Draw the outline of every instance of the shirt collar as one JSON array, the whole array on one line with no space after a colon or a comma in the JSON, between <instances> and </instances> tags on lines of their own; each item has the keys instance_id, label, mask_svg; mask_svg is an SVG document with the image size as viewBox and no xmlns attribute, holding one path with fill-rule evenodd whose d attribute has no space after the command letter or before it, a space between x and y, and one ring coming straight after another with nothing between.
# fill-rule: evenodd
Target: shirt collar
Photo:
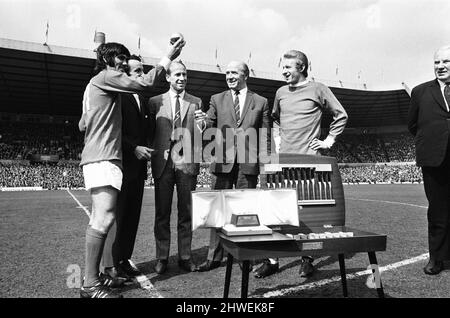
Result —
<instances>
[{"instance_id":1,"label":"shirt collar","mask_svg":"<svg viewBox=\"0 0 450 318\"><path fill-rule=\"evenodd\" d=\"M179 92L179 94L173 90L171 89L169 89L169 94L171 99L175 99L177 94L179 95L181 99L184 99L185 91L184 89L180 94Z\"/></svg>"},{"instance_id":2,"label":"shirt collar","mask_svg":"<svg viewBox=\"0 0 450 318\"><path fill-rule=\"evenodd\" d=\"M441 90L442 90L444 89L446 85L450 85L450 83L446 83L438 79L438 82L440 86Z\"/></svg>"},{"instance_id":3,"label":"shirt collar","mask_svg":"<svg viewBox=\"0 0 450 318\"><path fill-rule=\"evenodd\" d=\"M246 86L244 89L243 87L240 91L239 89L239 95L244 96L246 96L248 89ZM231 89L230 91L231 91L233 98L235 95L235 91Z\"/></svg>"},{"instance_id":4,"label":"shirt collar","mask_svg":"<svg viewBox=\"0 0 450 318\"><path fill-rule=\"evenodd\" d=\"M297 87L302 86L309 82L309 79L305 79L304 81L300 82L296 83L298 84L293 85L293 87Z\"/></svg>"}]
</instances>

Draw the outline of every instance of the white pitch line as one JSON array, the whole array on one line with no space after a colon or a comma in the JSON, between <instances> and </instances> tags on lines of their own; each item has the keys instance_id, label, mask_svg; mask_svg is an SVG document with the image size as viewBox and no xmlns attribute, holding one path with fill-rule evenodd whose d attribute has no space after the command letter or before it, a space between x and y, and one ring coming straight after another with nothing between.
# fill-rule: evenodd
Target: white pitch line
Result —
<instances>
[{"instance_id":1,"label":"white pitch line","mask_svg":"<svg viewBox=\"0 0 450 318\"><path fill-rule=\"evenodd\" d=\"M141 275L136 276L136 279L142 288L148 291L152 294L152 297L150 298L163 298L163 296L161 295L150 281L148 277L145 275L141 273ZM138 270L135 264L130 260L130 262L129 260L131 266Z\"/></svg>"},{"instance_id":2,"label":"white pitch line","mask_svg":"<svg viewBox=\"0 0 450 318\"><path fill-rule=\"evenodd\" d=\"M400 202L388 201L378 200L368 199L350 198L347 197L346 199L349 200L361 201L376 202L386 203L393 204L404 205L409 206L422 208L426 209L429 207L423 206L412 204Z\"/></svg>"},{"instance_id":3,"label":"white pitch line","mask_svg":"<svg viewBox=\"0 0 450 318\"><path fill-rule=\"evenodd\" d=\"M331 278L311 283L277 291L265 293L262 297L278 297L282 296L287 293L292 292L318 287L332 283L337 282L341 280L341 276L336 276ZM380 273L389 270L417 262L428 258L430 254L426 253L413 258L412 258L388 265L379 268ZM422 208L428 208L423 206L400 202L387 201L379 200L368 199L348 198L345 199L359 201L380 202L384 203L404 205ZM372 274L372 270L366 270L351 274L346 275L346 279L352 279L364 275L368 275Z\"/></svg>"},{"instance_id":4,"label":"white pitch line","mask_svg":"<svg viewBox=\"0 0 450 318\"><path fill-rule=\"evenodd\" d=\"M314 288L340 281L342 277L338 276L334 276L334 277L307 284L279 290L271 292L267 292L261 296L265 298L285 296L285 294ZM429 257L429 253L424 253L424 254L408 259L395 263L384 266L379 268L380 273L386 271L394 269L421 261L426 259ZM364 270L351 274L347 274L346 277L347 280L353 279L361 276L368 275L372 274L372 270Z\"/></svg>"},{"instance_id":5,"label":"white pitch line","mask_svg":"<svg viewBox=\"0 0 450 318\"><path fill-rule=\"evenodd\" d=\"M85 212L88 217L90 217L90 213L91 214L89 210L83 205L81 203L71 192L69 189L66 189L66 190L79 206L79 208L83 209L84 213Z\"/></svg>"},{"instance_id":6,"label":"white pitch line","mask_svg":"<svg viewBox=\"0 0 450 318\"><path fill-rule=\"evenodd\" d=\"M152 295L152 298L163 298L163 297L157 290L151 282L146 275L140 274L142 275L136 276L137 283L138 282L142 289L149 291ZM84 206L81 203L70 191L68 188L67 191L79 206L79 208L83 209L87 216L90 217L90 211ZM136 269L137 269L136 265L130 260L130 264Z\"/></svg>"}]
</instances>

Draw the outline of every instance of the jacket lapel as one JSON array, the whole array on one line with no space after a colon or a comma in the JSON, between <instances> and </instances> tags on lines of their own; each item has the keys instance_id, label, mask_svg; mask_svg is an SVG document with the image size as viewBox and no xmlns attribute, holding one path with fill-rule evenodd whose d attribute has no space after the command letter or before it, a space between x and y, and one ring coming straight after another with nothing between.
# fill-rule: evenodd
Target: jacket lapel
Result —
<instances>
[{"instance_id":1,"label":"jacket lapel","mask_svg":"<svg viewBox=\"0 0 450 318\"><path fill-rule=\"evenodd\" d=\"M245 103L241 117L240 125L241 123L242 125L243 120L247 113L250 107L252 107L253 103L254 103L253 98L253 93L249 90L247 90L247 94L246 96Z\"/></svg>"},{"instance_id":2,"label":"jacket lapel","mask_svg":"<svg viewBox=\"0 0 450 318\"><path fill-rule=\"evenodd\" d=\"M232 116L235 122L237 121L235 112L234 107L233 97L232 96L230 90L227 90L224 97L224 101L225 105L230 105L230 109Z\"/></svg>"},{"instance_id":3,"label":"jacket lapel","mask_svg":"<svg viewBox=\"0 0 450 318\"><path fill-rule=\"evenodd\" d=\"M189 109L191 103L191 99L187 92L185 92L184 97L180 106L181 106L181 122L183 123L185 117Z\"/></svg>"},{"instance_id":4,"label":"jacket lapel","mask_svg":"<svg viewBox=\"0 0 450 318\"><path fill-rule=\"evenodd\" d=\"M437 79L431 83L431 90L433 97L440 106L447 112L447 110L440 86Z\"/></svg>"},{"instance_id":5,"label":"jacket lapel","mask_svg":"<svg viewBox=\"0 0 450 318\"><path fill-rule=\"evenodd\" d=\"M137 112L139 115L140 113L140 109L134 96L132 93L128 93L130 94L123 94L122 98L128 99L128 102L132 104L134 108Z\"/></svg>"},{"instance_id":6,"label":"jacket lapel","mask_svg":"<svg viewBox=\"0 0 450 318\"><path fill-rule=\"evenodd\" d=\"M168 92L163 95L162 103L163 111L163 115L170 120L170 121L173 125L173 118L171 102L169 93Z\"/></svg>"}]
</instances>

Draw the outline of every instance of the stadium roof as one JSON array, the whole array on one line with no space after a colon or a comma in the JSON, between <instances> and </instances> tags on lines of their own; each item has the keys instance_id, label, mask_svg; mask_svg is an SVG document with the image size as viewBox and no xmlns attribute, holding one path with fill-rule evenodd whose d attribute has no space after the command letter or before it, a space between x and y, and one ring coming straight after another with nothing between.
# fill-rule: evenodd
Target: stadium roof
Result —
<instances>
[{"instance_id":1,"label":"stadium roof","mask_svg":"<svg viewBox=\"0 0 450 318\"><path fill-rule=\"evenodd\" d=\"M91 77L95 59L95 53L89 50L72 48L6 39L0 39L0 112L78 116L81 114L81 102L85 86ZM372 127L405 125L409 104L410 97L404 89L385 91L375 91L330 87L333 92L349 114L349 122L347 127ZM183 60L187 67L189 79L186 90L201 98L204 104L208 105L210 96L227 89L223 72L219 66L189 63ZM278 88L285 84L283 81L270 78L264 78L264 72L260 77L251 76L248 81L249 88L255 92L267 98L271 106L275 93ZM148 97L164 93L168 88L168 83L162 83L157 86L152 94L147 94ZM158 59L144 57L147 70L157 63ZM331 117L326 115L322 124L327 125Z\"/></svg>"}]
</instances>

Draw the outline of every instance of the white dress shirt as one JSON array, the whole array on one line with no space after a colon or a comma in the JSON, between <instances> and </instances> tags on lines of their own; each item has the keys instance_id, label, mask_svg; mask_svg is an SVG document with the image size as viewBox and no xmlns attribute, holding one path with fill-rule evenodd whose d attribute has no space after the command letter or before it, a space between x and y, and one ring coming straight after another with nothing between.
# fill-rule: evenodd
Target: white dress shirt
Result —
<instances>
[{"instance_id":1,"label":"white dress shirt","mask_svg":"<svg viewBox=\"0 0 450 318\"><path fill-rule=\"evenodd\" d=\"M180 109L180 117L182 120L181 116L184 105L183 101L185 93L184 89L181 93L178 93L171 89L170 88L169 93L171 103L172 113L172 117L173 121L175 119L176 105L176 97L177 93L179 95Z\"/></svg>"},{"instance_id":2,"label":"white dress shirt","mask_svg":"<svg viewBox=\"0 0 450 318\"><path fill-rule=\"evenodd\" d=\"M443 82L439 80L438 80L441 90L442 95L444 99L445 104L448 112L450 112L450 110L449 106L445 97L444 90L446 85L447 84Z\"/></svg>"},{"instance_id":3,"label":"white dress shirt","mask_svg":"<svg viewBox=\"0 0 450 318\"><path fill-rule=\"evenodd\" d=\"M139 96L138 94L132 94L136 101L138 106L138 108L141 112L141 108Z\"/></svg>"},{"instance_id":4,"label":"white dress shirt","mask_svg":"<svg viewBox=\"0 0 450 318\"><path fill-rule=\"evenodd\" d=\"M246 97L248 89L247 87L243 88L244 89L239 90L239 94L238 96L239 100L240 112L240 117L242 118L243 109L245 104ZM236 96L234 90L231 90L233 102L234 104Z\"/></svg>"}]
</instances>

